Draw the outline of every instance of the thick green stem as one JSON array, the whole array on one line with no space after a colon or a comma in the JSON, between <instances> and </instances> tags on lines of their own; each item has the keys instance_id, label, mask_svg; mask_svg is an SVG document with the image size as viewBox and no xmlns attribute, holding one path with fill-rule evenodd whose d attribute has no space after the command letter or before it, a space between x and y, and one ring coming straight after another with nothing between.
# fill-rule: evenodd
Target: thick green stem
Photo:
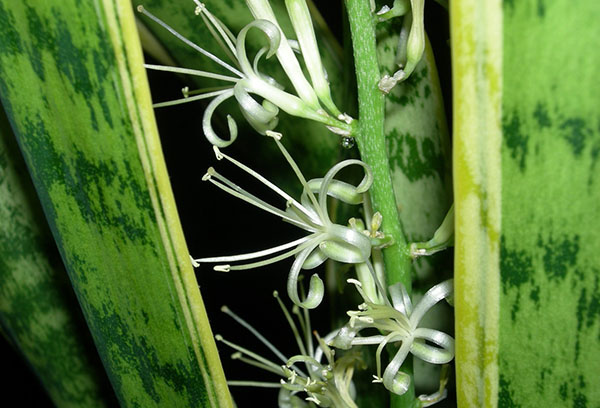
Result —
<instances>
[{"instance_id":1,"label":"thick green stem","mask_svg":"<svg viewBox=\"0 0 600 408\"><path fill-rule=\"evenodd\" d=\"M361 0L346 0L352 36L358 91L359 115L356 138L358 147L363 161L371 166L374 174L374 182L370 191L374 209L383 215L382 229L385 233L394 236L395 244L383 250L384 260L388 285L398 282L403 283L410 294L411 284L411 260L406 241L400 222L392 185L391 174L387 153L384 129L384 96L378 87L378 83L381 78L376 56L375 23L367 1Z\"/></svg>"},{"instance_id":2,"label":"thick green stem","mask_svg":"<svg viewBox=\"0 0 600 408\"><path fill-rule=\"evenodd\" d=\"M346 0L351 32L357 80L359 117L355 138L363 161L372 167L374 175L374 182L370 191L374 209L383 215L382 229L385 233L394 236L395 244L383 250L384 261L388 285L398 282L402 283L410 294L411 288L411 260L406 240L399 218L392 183L384 131L384 114L385 102L383 93L378 88L380 73L376 53L375 21L368 0ZM415 402L413 381L408 392L401 397L393 396L391 406L395 408L412 407ZM413 371L408 367L403 367L403 371L408 372Z\"/></svg>"}]
</instances>

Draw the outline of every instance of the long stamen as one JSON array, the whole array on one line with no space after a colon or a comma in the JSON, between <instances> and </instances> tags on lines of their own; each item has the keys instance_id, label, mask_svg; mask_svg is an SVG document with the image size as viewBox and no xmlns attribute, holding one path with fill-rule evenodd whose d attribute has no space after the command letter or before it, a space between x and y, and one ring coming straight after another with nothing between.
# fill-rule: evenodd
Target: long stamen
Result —
<instances>
[{"instance_id":1,"label":"long stamen","mask_svg":"<svg viewBox=\"0 0 600 408\"><path fill-rule=\"evenodd\" d=\"M305 178L297 165L291 156L282 144L277 137L273 137L278 147L286 159L299 180L310 199L314 207L318 214L320 219L328 219L328 217L326 218L319 206L319 202L314 194L311 190Z\"/></svg>"},{"instance_id":2,"label":"long stamen","mask_svg":"<svg viewBox=\"0 0 600 408\"><path fill-rule=\"evenodd\" d=\"M277 372L272 368L262 363L252 359L244 356L242 353L236 352L230 357L234 360L238 360L248 365L253 366L265 371L268 371L275 374L282 375L282 371Z\"/></svg>"},{"instance_id":3,"label":"long stamen","mask_svg":"<svg viewBox=\"0 0 600 408\"><path fill-rule=\"evenodd\" d=\"M181 98L174 100L163 102L153 104L153 108L158 108L176 105L186 103L193 102L199 100L206 99L221 95L227 92L229 90L228 89L222 90L201 94L190 97Z\"/></svg>"},{"instance_id":4,"label":"long stamen","mask_svg":"<svg viewBox=\"0 0 600 408\"><path fill-rule=\"evenodd\" d=\"M176 67L161 65L148 64L144 64L145 68L153 70L170 72L182 74L198 76L207 78L220 80L232 82L238 82L239 78L213 73L205 71Z\"/></svg>"},{"instance_id":5,"label":"long stamen","mask_svg":"<svg viewBox=\"0 0 600 408\"><path fill-rule=\"evenodd\" d=\"M197 6L195 14L201 16L206 26L209 30L214 38L218 43L226 54L234 61L236 61L235 54L235 48L231 40L230 35L232 33L224 31L225 26L211 13L207 9L205 5L197 0L194 0ZM219 35L214 31L217 30Z\"/></svg>"},{"instance_id":6,"label":"long stamen","mask_svg":"<svg viewBox=\"0 0 600 408\"><path fill-rule=\"evenodd\" d=\"M290 248L295 247L311 239L311 235L303 237L294 241L268 249L259 251L231 256L211 257L195 259L193 261L200 263L211 263L230 262L234 262L258 258L262 257L283 251Z\"/></svg>"},{"instance_id":7,"label":"long stamen","mask_svg":"<svg viewBox=\"0 0 600 408\"><path fill-rule=\"evenodd\" d=\"M221 335L215 335L215 339L224 343L228 346L238 351L243 354L248 356L256 360L256 362L261 363L265 365L265 369L275 373L276 374L281 375L282 371L280 366L263 357L258 354L244 348L223 338Z\"/></svg>"},{"instance_id":8,"label":"long stamen","mask_svg":"<svg viewBox=\"0 0 600 408\"><path fill-rule=\"evenodd\" d=\"M317 234L313 234L306 237L310 239L305 242L294 249L283 254L261 261L247 264L239 265L224 265L223 268L219 268L215 267L215 270L221 270L226 272L232 270L246 270L264 266L274 263L287 258L291 256L301 252L307 248L311 246L316 246L315 242L318 242L323 239Z\"/></svg>"},{"instance_id":9,"label":"long stamen","mask_svg":"<svg viewBox=\"0 0 600 408\"><path fill-rule=\"evenodd\" d=\"M283 303L279 296L277 290L272 294L276 299L292 331L297 344L299 348L300 354L307 355L307 351L305 347L296 325L287 308Z\"/></svg>"},{"instance_id":10,"label":"long stamen","mask_svg":"<svg viewBox=\"0 0 600 408\"><path fill-rule=\"evenodd\" d=\"M227 314L235 320L235 321L248 330L260 341L272 351L282 362L282 363L286 364L288 360L274 345L263 336L251 325L228 308L229 307L224 306L221 309L221 311ZM294 367L301 375L306 376L302 371L295 367Z\"/></svg>"},{"instance_id":11,"label":"long stamen","mask_svg":"<svg viewBox=\"0 0 600 408\"><path fill-rule=\"evenodd\" d=\"M226 158L226 159L258 180L264 184L287 201L289 203L298 209L311 218L310 213L296 200L284 191L282 190L263 176L258 173L242 163L227 155L223 153L215 146L213 148L218 159ZM274 132L268 132L268 135L271 137Z\"/></svg>"},{"instance_id":12,"label":"long stamen","mask_svg":"<svg viewBox=\"0 0 600 408\"><path fill-rule=\"evenodd\" d=\"M281 388L281 384L279 383L262 382L254 381L232 380L228 380L226 385L233 386L245 386L249 387L270 388Z\"/></svg>"},{"instance_id":13,"label":"long stamen","mask_svg":"<svg viewBox=\"0 0 600 408\"><path fill-rule=\"evenodd\" d=\"M306 224L300 220L290 217L290 215L279 209L267 203L233 183L226 178L217 173L213 168L209 168L206 175L202 179L211 182L216 186L232 195L257 207L270 213L278 216L297 226L310 232L314 232L315 230L311 225Z\"/></svg>"},{"instance_id":14,"label":"long stamen","mask_svg":"<svg viewBox=\"0 0 600 408\"><path fill-rule=\"evenodd\" d=\"M220 59L211 53L205 50L188 39L180 34L174 29L158 18L149 12L142 6L140 5L137 10L167 30L177 38L186 44L215 62L233 73L237 75L241 78L245 77L243 73L238 70Z\"/></svg>"}]
</instances>

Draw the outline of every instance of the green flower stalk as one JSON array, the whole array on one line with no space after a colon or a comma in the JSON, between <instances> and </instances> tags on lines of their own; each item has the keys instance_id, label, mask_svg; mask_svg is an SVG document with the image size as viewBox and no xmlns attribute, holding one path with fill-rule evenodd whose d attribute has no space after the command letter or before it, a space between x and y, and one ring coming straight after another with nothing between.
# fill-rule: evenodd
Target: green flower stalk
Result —
<instances>
[{"instance_id":1,"label":"green flower stalk","mask_svg":"<svg viewBox=\"0 0 600 408\"><path fill-rule=\"evenodd\" d=\"M195 13L201 15L213 34L220 36L219 42L233 61L233 66L184 37L175 30L140 6L139 11L163 27L189 46L218 64L231 74L226 75L190 69L147 64L145 68L198 76L233 83L218 90L185 97L178 100L155 104L154 107L163 107L202 99L213 98L204 112L202 125L204 134L213 145L223 148L234 142L238 134L236 121L228 114L229 138L224 139L217 135L211 124L212 115L219 105L231 97L235 97L243 115L252 127L263 135L277 126L279 109L289 114L322 123L334 133L344 136L349 136L353 133L352 118L340 112L330 99L329 83L315 72L325 72L320 59L315 57L316 42L311 44L310 33L314 39L314 29L302 17L296 18L298 30L298 37L302 39L301 45L306 52L304 58L317 86L318 93L333 116L321 107L317 94L304 75L288 41L281 30L268 2L249 1L248 5L257 19L246 25L235 38L228 28L206 9L204 4L194 0L197 5ZM258 67L262 56L268 59L275 54L299 96L283 91L284 87L272 78L260 72ZM269 45L259 50L251 63L246 52L246 37L250 29L259 29L265 36ZM252 95L262 98L260 104Z\"/></svg>"},{"instance_id":2,"label":"green flower stalk","mask_svg":"<svg viewBox=\"0 0 600 408\"><path fill-rule=\"evenodd\" d=\"M282 135L271 132L266 133L272 137L302 185L303 191L300 202L253 170L214 147L217 159L225 159L249 174L279 195L287 203L284 211L264 201L240 187L210 168L203 179L211 183L234 196L260 208L306 231L309 235L266 250L231 256L201 258L193 259L194 266L198 266L202 263L225 263L213 267L218 271L245 270L270 264L292 256L296 257L289 272L287 286L289 296L295 304L307 308L315 308L321 303L324 292L323 281L315 273L310 280L310 289L305 300L301 301L298 292L298 280L301 269L314 269L328 259L346 263L363 263L369 259L372 247L376 248L389 244L389 239L383 235L371 236L362 229L355 227L349 227L333 223L328 214L327 197L331 196L349 204L360 204L372 183L372 173L369 167L359 160L345 160L333 166L324 177L307 181L294 161L279 140ZM353 165L360 166L366 174L357 187L334 178L340 170ZM273 257L246 264L233 265L229 263L267 257Z\"/></svg>"}]
</instances>

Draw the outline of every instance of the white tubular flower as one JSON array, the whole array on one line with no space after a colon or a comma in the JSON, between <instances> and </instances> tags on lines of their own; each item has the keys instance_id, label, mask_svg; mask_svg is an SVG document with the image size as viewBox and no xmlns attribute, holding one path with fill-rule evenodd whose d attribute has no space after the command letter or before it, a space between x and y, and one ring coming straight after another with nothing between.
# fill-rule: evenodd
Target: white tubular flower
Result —
<instances>
[{"instance_id":1,"label":"white tubular flower","mask_svg":"<svg viewBox=\"0 0 600 408\"><path fill-rule=\"evenodd\" d=\"M344 116L336 106L332 99L329 83L326 76L326 72L323 67L309 10L305 0L286 0L285 4L299 42L301 51L314 88L318 97L328 110L343 121Z\"/></svg>"},{"instance_id":2,"label":"white tubular flower","mask_svg":"<svg viewBox=\"0 0 600 408\"><path fill-rule=\"evenodd\" d=\"M225 263L213 267L219 271L244 270L259 267L279 261L292 256L296 257L290 270L287 283L288 295L295 304L307 308L316 308L323 298L324 288L322 280L315 273L310 280L310 289L306 298L302 302L298 293L298 280L301 269L312 269L320 265L328 258L344 263L363 263L371 256L371 246L380 246L390 239L383 237L371 237L356 229L333 223L329 218L327 206L327 197L331 196L350 204L361 204L364 195L372 184L372 172L366 164L358 160L346 160L333 166L322 179L306 180L289 154L278 139L282 136L271 131L266 133L272 137L304 188L300 201L298 201L262 176L248 167L223 153L215 146L216 159L226 159L261 182L286 201L286 209L282 210L262 200L238 186L210 168L203 179L212 183L223 190L284 220L308 232L309 235L279 246L256 252L231 256L202 258L192 260L196 266L202 263ZM365 176L358 186L353 185L334 179L339 171L351 165L357 165L363 168ZM266 257L273 256L264 260L242 265L230 265L230 263Z\"/></svg>"},{"instance_id":3,"label":"white tubular flower","mask_svg":"<svg viewBox=\"0 0 600 408\"><path fill-rule=\"evenodd\" d=\"M348 353L339 359L335 359L335 353L326 344L337 332L332 332L323 339L314 333L318 343L316 349L313 343L309 313L296 307L293 310L300 327L296 323L276 292L274 294L292 331L300 354L292 357L288 358L246 321L224 306L222 310L247 330L268 348L280 362L274 362L254 352L226 340L221 336L216 336L217 340L222 342L237 352L231 357L279 376L280 382L262 382L238 380L228 381L229 386L242 386L279 388L278 404L279 408L305 407L312 406L311 402L321 407L350 408L358 408L354 401L356 394L352 378L356 364L360 361L356 354ZM298 395L302 393L306 395L304 402ZM324 355L326 360L322 362Z\"/></svg>"},{"instance_id":4,"label":"white tubular flower","mask_svg":"<svg viewBox=\"0 0 600 408\"><path fill-rule=\"evenodd\" d=\"M193 0L197 4L196 13L200 15L227 55L234 61L233 65L229 64L186 38L139 5L139 11L163 27L179 39L231 73L226 75L191 69L146 64L145 68L197 76L222 81L230 84L208 92L200 92L192 96L188 91L186 97L173 101L155 104L154 107L162 107L204 99L213 98L204 112L202 126L206 137L213 145L223 148L233 143L237 136L237 126L232 117L228 115L229 139L220 138L213 129L211 122L213 113L220 104L231 97L235 97L245 118L255 130L264 135L277 126L279 109L291 115L321 122L333 132L345 136L351 135L353 130L351 117L342 114L339 119L329 115L320 106L316 94L305 78L287 40L283 35L274 17L254 20L242 29L236 38L226 26L207 10L203 3ZM300 97L283 91L283 87L272 78L260 72L258 66L262 57L269 58L276 55L297 91ZM259 50L251 64L246 53L246 38L248 31L253 28L259 30L267 37L268 45ZM252 95L260 97L263 102L258 102Z\"/></svg>"},{"instance_id":5,"label":"white tubular flower","mask_svg":"<svg viewBox=\"0 0 600 408\"><path fill-rule=\"evenodd\" d=\"M436 230L432 239L426 242L417 242L411 243L409 247L411 255L414 258L431 255L443 250L454 244L454 204L452 204L440 227Z\"/></svg>"},{"instance_id":6,"label":"white tubular flower","mask_svg":"<svg viewBox=\"0 0 600 408\"><path fill-rule=\"evenodd\" d=\"M399 82L406 80L412 73L423 56L425 45L424 14L424 0L410 0L410 12L408 12L408 0L395 0L393 9L383 8L378 14L380 21L400 15L404 15L404 19L399 39L399 49L398 56L400 69L391 76L385 74L379 83L379 89L385 93L389 93L394 86Z\"/></svg>"},{"instance_id":7,"label":"white tubular flower","mask_svg":"<svg viewBox=\"0 0 600 408\"><path fill-rule=\"evenodd\" d=\"M247 5L255 19L267 20L273 24L278 30L282 39L284 39L277 50L277 57L288 77L301 98L315 110L321 109L317 96L304 75L299 63L280 26L270 5L268 0L246 0Z\"/></svg>"},{"instance_id":8,"label":"white tubular flower","mask_svg":"<svg viewBox=\"0 0 600 408\"><path fill-rule=\"evenodd\" d=\"M365 302L359 306L359 310L347 312L350 317L349 323L341 329L331 343L333 347L344 349L359 345L377 345L376 357L377 371L374 382L382 382L387 389L395 394L402 395L407 391L410 384L410 377L399 370L409 353L427 362L435 364L446 364L454 358L454 339L447 334L437 330L419 327L419 323L428 310L443 299L453 295L453 280L447 280L431 288L423 297L414 308L404 287L400 283L390 286L389 291L392 302L385 298L385 304L377 304L365 294L359 281L349 279L349 282L354 283ZM387 344L401 342L400 347L381 375L381 353ZM380 334L364 337L356 336L364 329L376 329Z\"/></svg>"}]
</instances>

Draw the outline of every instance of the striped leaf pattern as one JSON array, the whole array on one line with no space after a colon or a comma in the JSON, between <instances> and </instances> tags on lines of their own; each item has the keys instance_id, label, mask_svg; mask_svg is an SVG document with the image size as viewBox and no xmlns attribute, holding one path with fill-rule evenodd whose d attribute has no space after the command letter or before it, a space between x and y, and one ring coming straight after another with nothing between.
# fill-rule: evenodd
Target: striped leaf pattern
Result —
<instances>
[{"instance_id":1,"label":"striped leaf pattern","mask_svg":"<svg viewBox=\"0 0 600 408\"><path fill-rule=\"evenodd\" d=\"M598 274L600 238L597 216L600 211L600 194L596 164L600 147L600 88L594 74L600 60L593 48L600 33L597 25L600 9L597 2L580 2L576 7L568 1L478 1L451 2L454 86L455 184L457 224L457 385L460 406L498 406L502 407L561 406L589 407L598 405L597 369L600 365Z\"/></svg>"},{"instance_id":2,"label":"striped leaf pattern","mask_svg":"<svg viewBox=\"0 0 600 408\"><path fill-rule=\"evenodd\" d=\"M25 165L4 111L0 111L0 321L3 334L20 354L26 359L56 406L65 407L104 407L114 403L111 398L113 394L97 353L43 214Z\"/></svg>"},{"instance_id":3,"label":"striped leaf pattern","mask_svg":"<svg viewBox=\"0 0 600 408\"><path fill-rule=\"evenodd\" d=\"M83 3L75 1L21 2L1 1L0 94L26 160L46 216L103 363L122 406L232 406L186 248L169 185L155 126L141 52L131 6L128 2L107 0L96 3Z\"/></svg>"}]
</instances>

